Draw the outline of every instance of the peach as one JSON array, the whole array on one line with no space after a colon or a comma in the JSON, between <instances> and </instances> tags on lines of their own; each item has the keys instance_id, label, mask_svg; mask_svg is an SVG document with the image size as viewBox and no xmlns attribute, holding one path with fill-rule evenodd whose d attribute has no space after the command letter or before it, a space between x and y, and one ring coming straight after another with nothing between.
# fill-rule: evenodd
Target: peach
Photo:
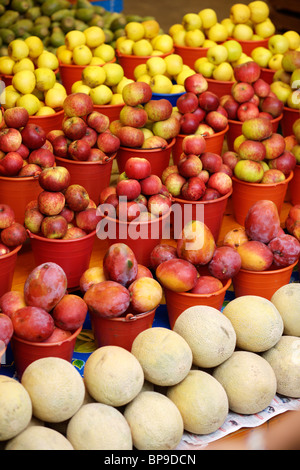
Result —
<instances>
[{"instance_id":1,"label":"peach","mask_svg":"<svg viewBox=\"0 0 300 470\"><path fill-rule=\"evenodd\" d=\"M243 244L237 248L237 252L238 252L241 258L241 268L246 270L255 271L264 271L270 268L273 262L273 254L269 247L263 243L259 241L252 240Z\"/></svg>"},{"instance_id":2,"label":"peach","mask_svg":"<svg viewBox=\"0 0 300 470\"><path fill-rule=\"evenodd\" d=\"M201 221L191 221L185 225L177 242L177 253L178 257L186 260L195 265L204 265L210 262L213 256L216 246L214 238L209 228Z\"/></svg>"},{"instance_id":3,"label":"peach","mask_svg":"<svg viewBox=\"0 0 300 470\"><path fill-rule=\"evenodd\" d=\"M147 312L152 310L156 308L160 303L163 295L162 288L158 281L152 278L146 277L141 277L133 282L128 289L130 293L131 305L134 310L139 313Z\"/></svg>"},{"instance_id":4,"label":"peach","mask_svg":"<svg viewBox=\"0 0 300 470\"><path fill-rule=\"evenodd\" d=\"M157 267L156 272L156 276L158 280L163 287L176 292L186 292L191 290L195 286L198 275L197 270L193 264L186 260L177 258L173 258L175 259L170 259L163 262Z\"/></svg>"}]
</instances>

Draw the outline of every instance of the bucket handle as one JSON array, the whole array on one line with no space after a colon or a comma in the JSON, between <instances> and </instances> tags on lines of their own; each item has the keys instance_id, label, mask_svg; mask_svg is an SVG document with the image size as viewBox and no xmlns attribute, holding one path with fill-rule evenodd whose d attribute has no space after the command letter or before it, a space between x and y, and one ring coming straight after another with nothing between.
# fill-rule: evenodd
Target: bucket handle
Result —
<instances>
[{"instance_id":1,"label":"bucket handle","mask_svg":"<svg viewBox=\"0 0 300 470\"><path fill-rule=\"evenodd\" d=\"M137 316L133 315L132 313L128 313L125 318L125 322L133 321L137 320Z\"/></svg>"}]
</instances>

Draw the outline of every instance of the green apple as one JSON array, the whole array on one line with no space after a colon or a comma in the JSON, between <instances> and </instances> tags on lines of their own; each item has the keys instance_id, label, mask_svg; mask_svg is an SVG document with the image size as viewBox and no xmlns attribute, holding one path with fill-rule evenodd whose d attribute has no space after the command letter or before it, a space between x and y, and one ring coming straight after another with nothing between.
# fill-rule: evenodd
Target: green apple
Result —
<instances>
[{"instance_id":1,"label":"green apple","mask_svg":"<svg viewBox=\"0 0 300 470\"><path fill-rule=\"evenodd\" d=\"M209 8L205 8L205 9L200 10L198 14L200 16L202 23L202 28L204 29L208 29L210 28L217 23L217 15L215 11L213 9Z\"/></svg>"},{"instance_id":2,"label":"green apple","mask_svg":"<svg viewBox=\"0 0 300 470\"><path fill-rule=\"evenodd\" d=\"M251 55L252 59L261 67L263 68L267 68L269 62L272 57L272 52L267 48L262 46L258 46L252 50Z\"/></svg>"},{"instance_id":3,"label":"green apple","mask_svg":"<svg viewBox=\"0 0 300 470\"><path fill-rule=\"evenodd\" d=\"M111 87L118 84L124 76L124 72L123 68L120 64L116 63L108 63L103 65L103 69L106 73L106 77L104 83L106 86Z\"/></svg>"},{"instance_id":4,"label":"green apple","mask_svg":"<svg viewBox=\"0 0 300 470\"><path fill-rule=\"evenodd\" d=\"M232 35L234 39L245 41L248 41L252 39L253 33L253 29L247 24L236 24L234 28L233 33Z\"/></svg>"},{"instance_id":5,"label":"green apple","mask_svg":"<svg viewBox=\"0 0 300 470\"><path fill-rule=\"evenodd\" d=\"M182 57L178 54L171 54L167 56L164 59L166 66L166 73L170 76L174 76L179 74L183 67L183 61Z\"/></svg>"},{"instance_id":6,"label":"green apple","mask_svg":"<svg viewBox=\"0 0 300 470\"><path fill-rule=\"evenodd\" d=\"M171 92L172 86L172 81L167 76L159 74L157 74L151 78L151 82L150 85L153 93L169 94Z\"/></svg>"},{"instance_id":7,"label":"green apple","mask_svg":"<svg viewBox=\"0 0 300 470\"><path fill-rule=\"evenodd\" d=\"M172 36L175 46L176 45L183 47L185 47L185 38L186 32L183 28L183 30L179 30L175 31L173 35Z\"/></svg>"},{"instance_id":8,"label":"green apple","mask_svg":"<svg viewBox=\"0 0 300 470\"><path fill-rule=\"evenodd\" d=\"M230 18L225 18L221 20L221 25L225 26L225 29L226 27L228 33L228 37L231 37L234 29L235 25Z\"/></svg>"},{"instance_id":9,"label":"green apple","mask_svg":"<svg viewBox=\"0 0 300 470\"><path fill-rule=\"evenodd\" d=\"M290 82L292 90L293 89L299 89L300 87L300 67L299 69L295 69L291 76Z\"/></svg>"},{"instance_id":10,"label":"green apple","mask_svg":"<svg viewBox=\"0 0 300 470\"><path fill-rule=\"evenodd\" d=\"M207 60L206 62L198 62L196 67L196 62L194 66L196 72L201 74L206 78L210 78L213 76L213 72L216 66Z\"/></svg>"},{"instance_id":11,"label":"green apple","mask_svg":"<svg viewBox=\"0 0 300 470\"><path fill-rule=\"evenodd\" d=\"M272 36L275 32L276 30L275 26L271 20L269 19L271 18L267 18L267 19L261 22L262 23L255 24L254 29L255 33L261 37L264 38L268 38Z\"/></svg>"},{"instance_id":12,"label":"green apple","mask_svg":"<svg viewBox=\"0 0 300 470\"><path fill-rule=\"evenodd\" d=\"M186 46L190 47L194 47L194 48L198 47L202 47L205 39L205 36L203 32L199 29L195 29L193 30L187 31L185 37L185 42Z\"/></svg>"},{"instance_id":13,"label":"green apple","mask_svg":"<svg viewBox=\"0 0 300 470\"><path fill-rule=\"evenodd\" d=\"M272 70L278 70L282 69L282 62L283 54L274 54L271 58L268 63L268 68L270 68Z\"/></svg>"},{"instance_id":14,"label":"green apple","mask_svg":"<svg viewBox=\"0 0 300 470\"><path fill-rule=\"evenodd\" d=\"M226 41L228 38L228 32L225 26L218 22L217 23L207 30L207 38L213 41L218 43Z\"/></svg>"},{"instance_id":15,"label":"green apple","mask_svg":"<svg viewBox=\"0 0 300 470\"><path fill-rule=\"evenodd\" d=\"M228 40L223 43L223 46L225 46L227 50L228 54L227 60L230 62L233 62L239 59L243 51L242 52L242 47L238 41L234 40Z\"/></svg>"},{"instance_id":16,"label":"green apple","mask_svg":"<svg viewBox=\"0 0 300 470\"><path fill-rule=\"evenodd\" d=\"M292 91L291 86L286 83L280 81L276 81L272 83L271 82L270 87L271 91L277 96L277 98L281 100L285 105L286 103L288 98Z\"/></svg>"},{"instance_id":17,"label":"green apple","mask_svg":"<svg viewBox=\"0 0 300 470\"><path fill-rule=\"evenodd\" d=\"M287 38L283 35L279 34L274 34L268 41L268 47L274 55L275 54L284 54L289 48L289 42Z\"/></svg>"},{"instance_id":18,"label":"green apple","mask_svg":"<svg viewBox=\"0 0 300 470\"><path fill-rule=\"evenodd\" d=\"M202 26L202 22L201 18L198 14L194 13L188 13L184 15L182 19L182 26L183 24L185 30L188 31L190 31L196 29L200 29Z\"/></svg>"},{"instance_id":19,"label":"green apple","mask_svg":"<svg viewBox=\"0 0 300 470\"><path fill-rule=\"evenodd\" d=\"M283 33L283 36L287 38L289 43L289 49L292 50L296 50L299 46L300 48L300 36L298 32L290 30L291 31L285 31L287 32Z\"/></svg>"},{"instance_id":20,"label":"green apple","mask_svg":"<svg viewBox=\"0 0 300 470\"><path fill-rule=\"evenodd\" d=\"M223 62L227 61L228 56L228 52L226 47L223 45L219 44L208 49L207 54L208 61L215 65L219 65Z\"/></svg>"},{"instance_id":21,"label":"green apple","mask_svg":"<svg viewBox=\"0 0 300 470\"><path fill-rule=\"evenodd\" d=\"M300 111L300 90L294 90L289 96L286 103L288 107L294 109L299 109Z\"/></svg>"},{"instance_id":22,"label":"green apple","mask_svg":"<svg viewBox=\"0 0 300 470\"><path fill-rule=\"evenodd\" d=\"M213 71L213 78L220 81L231 81L233 78L233 69L231 65L227 62L223 62L215 67Z\"/></svg>"},{"instance_id":23,"label":"green apple","mask_svg":"<svg viewBox=\"0 0 300 470\"><path fill-rule=\"evenodd\" d=\"M239 3L235 3L235 4L231 6L230 13L230 17L231 19L234 24L244 24L248 22L250 20L251 12L250 8L246 5Z\"/></svg>"},{"instance_id":24,"label":"green apple","mask_svg":"<svg viewBox=\"0 0 300 470\"><path fill-rule=\"evenodd\" d=\"M147 69L146 73L152 76L159 74L165 74L167 67L164 58L157 56L153 56L148 59L147 58L146 65Z\"/></svg>"},{"instance_id":25,"label":"green apple","mask_svg":"<svg viewBox=\"0 0 300 470\"><path fill-rule=\"evenodd\" d=\"M269 16L269 8L267 3L263 1L259 0L254 0L247 5L250 9L250 20L254 23L260 23L266 20Z\"/></svg>"}]
</instances>

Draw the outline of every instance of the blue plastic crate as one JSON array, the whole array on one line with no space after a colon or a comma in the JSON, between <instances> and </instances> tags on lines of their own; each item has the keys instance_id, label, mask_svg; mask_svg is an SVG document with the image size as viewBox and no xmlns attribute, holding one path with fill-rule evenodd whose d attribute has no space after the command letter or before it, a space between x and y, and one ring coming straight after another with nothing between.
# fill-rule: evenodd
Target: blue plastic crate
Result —
<instances>
[{"instance_id":1,"label":"blue plastic crate","mask_svg":"<svg viewBox=\"0 0 300 470\"><path fill-rule=\"evenodd\" d=\"M104 8L108 11L111 12L115 12L119 13L123 11L123 0L102 0L98 1L92 1L90 2L94 5L100 6Z\"/></svg>"}]
</instances>

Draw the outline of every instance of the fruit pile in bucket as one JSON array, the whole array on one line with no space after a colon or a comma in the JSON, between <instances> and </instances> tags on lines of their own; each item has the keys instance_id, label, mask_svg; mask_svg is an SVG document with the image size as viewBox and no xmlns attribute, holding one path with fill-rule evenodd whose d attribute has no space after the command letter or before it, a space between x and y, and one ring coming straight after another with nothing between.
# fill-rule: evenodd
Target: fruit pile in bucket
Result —
<instances>
[{"instance_id":1,"label":"fruit pile in bucket","mask_svg":"<svg viewBox=\"0 0 300 470\"><path fill-rule=\"evenodd\" d=\"M0 204L0 257L8 254L15 248L19 246L24 244L27 239L27 234L26 230L23 225L15 221L15 215L13 209L9 205L5 204Z\"/></svg>"}]
</instances>

